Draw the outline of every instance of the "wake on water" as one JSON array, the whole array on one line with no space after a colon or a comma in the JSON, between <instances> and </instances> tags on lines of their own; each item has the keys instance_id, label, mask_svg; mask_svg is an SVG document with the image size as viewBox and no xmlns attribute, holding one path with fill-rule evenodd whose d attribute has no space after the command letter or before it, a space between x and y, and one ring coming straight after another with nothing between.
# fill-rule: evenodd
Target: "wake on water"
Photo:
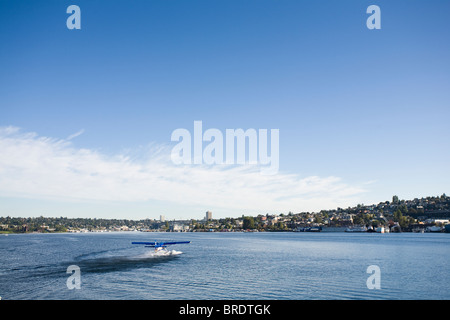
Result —
<instances>
[{"instance_id":1,"label":"wake on water","mask_svg":"<svg viewBox=\"0 0 450 320\"><path fill-rule=\"evenodd\" d=\"M181 251L173 250L161 250L159 251L150 251L138 256L132 257L132 259L139 259L154 258L165 257L174 256L182 254L182 252Z\"/></svg>"},{"instance_id":2,"label":"wake on water","mask_svg":"<svg viewBox=\"0 0 450 320\"><path fill-rule=\"evenodd\" d=\"M183 252L175 250L161 250L156 252L152 250L142 254L136 255L104 255L103 253L99 256L88 258L82 257L84 258L75 262L81 269L87 272L107 272L139 268L148 268L160 263L167 262L173 258L182 254Z\"/></svg>"}]
</instances>

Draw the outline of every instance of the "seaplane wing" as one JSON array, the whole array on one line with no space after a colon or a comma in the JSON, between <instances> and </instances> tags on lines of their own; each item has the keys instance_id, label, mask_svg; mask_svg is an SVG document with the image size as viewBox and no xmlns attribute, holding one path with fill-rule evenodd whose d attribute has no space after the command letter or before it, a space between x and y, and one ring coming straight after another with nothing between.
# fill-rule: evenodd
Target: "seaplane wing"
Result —
<instances>
[{"instance_id":1,"label":"seaplane wing","mask_svg":"<svg viewBox=\"0 0 450 320\"><path fill-rule=\"evenodd\" d=\"M144 245L150 247L164 247L168 245L181 244L190 243L190 241L185 241L167 242L162 241L160 242L132 242L132 244L137 244Z\"/></svg>"}]
</instances>

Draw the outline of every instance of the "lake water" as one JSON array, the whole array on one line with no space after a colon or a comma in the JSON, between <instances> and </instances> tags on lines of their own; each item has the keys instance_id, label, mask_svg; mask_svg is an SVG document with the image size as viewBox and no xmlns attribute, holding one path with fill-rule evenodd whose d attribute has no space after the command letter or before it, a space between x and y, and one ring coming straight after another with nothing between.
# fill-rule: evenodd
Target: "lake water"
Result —
<instances>
[{"instance_id":1,"label":"lake water","mask_svg":"<svg viewBox=\"0 0 450 320\"><path fill-rule=\"evenodd\" d=\"M405 233L397 234L333 233L163 233L118 232L113 233L55 234L22 234L0 235L0 295L4 300L37 299L43 300L52 299L177 299L210 300L222 299L259 300L271 299L284 300L337 299L450 299L450 234L427 234ZM153 249L131 244L132 241L152 241L157 240L190 240L191 244L182 244L172 247L183 254L169 257L156 257L151 254ZM71 274L65 273L71 264L80 267L81 288L69 290L66 283ZM379 267L378 277L380 289L368 289L367 279L376 275L367 272L367 268L373 265Z\"/></svg>"}]
</instances>

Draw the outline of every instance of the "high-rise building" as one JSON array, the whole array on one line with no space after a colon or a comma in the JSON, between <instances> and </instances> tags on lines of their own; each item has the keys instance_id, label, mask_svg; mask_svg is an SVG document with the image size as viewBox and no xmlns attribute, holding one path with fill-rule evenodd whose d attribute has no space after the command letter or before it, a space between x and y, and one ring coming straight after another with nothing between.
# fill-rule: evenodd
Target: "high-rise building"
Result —
<instances>
[{"instance_id":1,"label":"high-rise building","mask_svg":"<svg viewBox=\"0 0 450 320\"><path fill-rule=\"evenodd\" d=\"M165 216L164 215L160 215L160 222L165 222Z\"/></svg>"},{"instance_id":2,"label":"high-rise building","mask_svg":"<svg viewBox=\"0 0 450 320\"><path fill-rule=\"evenodd\" d=\"M206 221L211 220L212 220L212 212L211 211L207 211L206 214L205 219Z\"/></svg>"}]
</instances>

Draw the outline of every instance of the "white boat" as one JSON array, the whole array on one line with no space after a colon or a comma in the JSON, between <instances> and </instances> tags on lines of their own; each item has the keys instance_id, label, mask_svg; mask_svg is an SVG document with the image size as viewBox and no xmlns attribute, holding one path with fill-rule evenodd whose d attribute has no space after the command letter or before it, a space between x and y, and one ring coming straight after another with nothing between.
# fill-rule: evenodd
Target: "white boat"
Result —
<instances>
[{"instance_id":1,"label":"white boat","mask_svg":"<svg viewBox=\"0 0 450 320\"><path fill-rule=\"evenodd\" d=\"M385 228L381 226L382 227L377 227L376 230L377 233L385 233Z\"/></svg>"},{"instance_id":2,"label":"white boat","mask_svg":"<svg viewBox=\"0 0 450 320\"><path fill-rule=\"evenodd\" d=\"M426 232L441 232L442 230L443 229L439 226L429 226L426 228Z\"/></svg>"},{"instance_id":3,"label":"white boat","mask_svg":"<svg viewBox=\"0 0 450 320\"><path fill-rule=\"evenodd\" d=\"M345 232L367 232L367 228L364 226L353 226L355 227L350 227L345 230Z\"/></svg>"}]
</instances>

